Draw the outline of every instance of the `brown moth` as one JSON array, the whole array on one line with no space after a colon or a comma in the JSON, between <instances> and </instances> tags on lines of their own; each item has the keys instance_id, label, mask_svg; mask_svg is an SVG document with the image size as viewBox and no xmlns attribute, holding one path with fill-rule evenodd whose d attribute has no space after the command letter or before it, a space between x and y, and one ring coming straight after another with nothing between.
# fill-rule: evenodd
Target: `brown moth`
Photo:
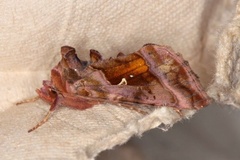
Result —
<instances>
[{"instance_id":1,"label":"brown moth","mask_svg":"<svg viewBox=\"0 0 240 160\"><path fill-rule=\"evenodd\" d=\"M29 132L33 131L47 121L53 111L60 105L66 106L82 110L90 108L99 103L105 103L120 104L125 107L141 112L137 106L143 104L154 108L164 106L173 107L176 111L180 111L184 109L200 109L210 103L210 99L204 91L196 75L191 69L187 61L184 60L180 54L174 52L170 47L152 44L145 44L139 51L126 55L119 53L116 58L103 59L100 53L95 50L90 50L90 62L82 61L78 58L74 48L65 45L61 49L62 60L51 70L51 80L47 80L43 81L43 88L37 89L38 97L49 103L51 106L48 113L41 122L39 122L36 126L29 130Z\"/></svg>"}]
</instances>

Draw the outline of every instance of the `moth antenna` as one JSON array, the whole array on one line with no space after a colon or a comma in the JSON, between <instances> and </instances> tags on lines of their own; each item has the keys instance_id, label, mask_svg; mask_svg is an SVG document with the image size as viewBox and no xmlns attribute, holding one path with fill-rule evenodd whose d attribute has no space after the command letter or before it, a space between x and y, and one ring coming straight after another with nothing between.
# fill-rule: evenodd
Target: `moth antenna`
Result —
<instances>
[{"instance_id":1,"label":"moth antenna","mask_svg":"<svg viewBox=\"0 0 240 160\"><path fill-rule=\"evenodd\" d=\"M34 102L39 99L39 96L37 96L32 98L31 98L20 101L14 104L18 105L22 105L21 104Z\"/></svg>"},{"instance_id":2,"label":"moth antenna","mask_svg":"<svg viewBox=\"0 0 240 160\"><path fill-rule=\"evenodd\" d=\"M44 118L35 126L29 130L28 129L28 133L29 133L35 130L45 123L46 121L47 123L47 121L51 115L53 111L48 111L48 112Z\"/></svg>"}]
</instances>

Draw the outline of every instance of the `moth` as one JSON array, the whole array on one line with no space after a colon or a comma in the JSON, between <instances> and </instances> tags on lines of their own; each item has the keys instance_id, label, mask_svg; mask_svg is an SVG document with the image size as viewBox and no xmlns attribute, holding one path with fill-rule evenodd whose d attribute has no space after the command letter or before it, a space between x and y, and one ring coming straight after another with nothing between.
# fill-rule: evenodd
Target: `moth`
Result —
<instances>
[{"instance_id":1,"label":"moth","mask_svg":"<svg viewBox=\"0 0 240 160\"><path fill-rule=\"evenodd\" d=\"M38 97L51 105L47 115L34 127L27 132L33 131L46 122L58 106L66 106L82 110L92 107L97 104L102 103L120 104L122 106L141 112L137 105L146 105L151 108L155 108L164 106L171 107L178 111L185 109L194 109L199 110L210 103L210 99L203 89L196 74L191 69L187 61L185 61L179 53L175 53L170 47L161 45L151 44L145 44L141 49L133 53L126 55L119 53L116 58L103 59L100 53L95 50L90 50L90 62L80 60L77 55L75 49L69 46L65 46L61 47L61 53L62 59L51 71L51 80L44 80L41 88L36 90Z\"/></svg>"}]
</instances>

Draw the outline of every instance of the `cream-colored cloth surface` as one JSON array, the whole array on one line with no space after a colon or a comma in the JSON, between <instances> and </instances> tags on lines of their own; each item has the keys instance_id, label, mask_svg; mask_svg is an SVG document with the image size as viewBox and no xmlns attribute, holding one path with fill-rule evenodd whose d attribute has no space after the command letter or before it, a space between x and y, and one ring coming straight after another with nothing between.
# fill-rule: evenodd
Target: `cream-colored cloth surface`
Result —
<instances>
[{"instance_id":1,"label":"cream-colored cloth surface","mask_svg":"<svg viewBox=\"0 0 240 160\"><path fill-rule=\"evenodd\" d=\"M229 22L227 26L223 31L220 36L218 44L218 47L216 51L216 71L213 83L212 84L209 88L208 92L210 96L214 98L215 100L221 104L225 104L234 106L240 108L240 54L239 50L240 44L240 28L239 30L240 24L239 26L240 18L240 3L238 3L233 19Z\"/></svg>"},{"instance_id":2,"label":"cream-colored cloth surface","mask_svg":"<svg viewBox=\"0 0 240 160\"><path fill-rule=\"evenodd\" d=\"M224 79L217 81L221 77L227 77L226 68L233 77L237 77L237 61L228 57L235 50L233 57L237 57L237 47L232 50L231 46L239 44L235 35L232 42L225 44L226 39L220 38L220 45L215 56L219 33L228 25L235 13L236 1L226 0L178 0L169 2L162 0L155 1L137 0L110 1L106 0L90 1L45 1L28 0L20 1L12 1L2 0L0 4L0 82L1 86L0 97L0 151L2 159L93 159L100 152L126 142L132 135L140 135L147 130L160 126L165 130L181 119L172 109L165 107L156 110L151 114L144 116L130 110L108 104L99 105L84 111L75 110L64 107L60 107L46 124L32 133L27 133L27 130L34 126L46 113L50 106L41 101L17 106L13 104L20 100L36 96L35 89L41 87L42 80L49 79L50 70L60 59L60 46L69 45L75 47L80 58L87 61L89 57L89 49L96 49L102 53L104 57L115 56L118 52L129 53L136 51L145 43L152 43L168 45L182 54L184 58L188 60L193 69L198 75L203 85L207 88L215 71L215 57L217 61L215 80L208 93L218 100L216 96L226 82L228 90L232 83L227 83ZM224 94L239 96L235 87ZM189 111L185 113L185 118L191 117L195 111ZM237 25L237 17L236 17L230 25ZM232 81L228 75L228 80L236 85L238 81ZM218 66L222 63L227 66L223 69ZM233 32L224 31L225 37Z\"/></svg>"}]
</instances>

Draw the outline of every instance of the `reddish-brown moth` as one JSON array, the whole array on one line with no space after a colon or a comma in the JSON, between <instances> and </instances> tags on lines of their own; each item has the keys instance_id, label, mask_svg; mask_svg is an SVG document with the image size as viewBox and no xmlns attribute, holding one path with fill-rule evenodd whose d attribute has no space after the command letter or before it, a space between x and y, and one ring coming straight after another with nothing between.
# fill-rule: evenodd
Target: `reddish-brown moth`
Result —
<instances>
[{"instance_id":1,"label":"reddish-brown moth","mask_svg":"<svg viewBox=\"0 0 240 160\"><path fill-rule=\"evenodd\" d=\"M95 105L101 103L107 103L120 104L125 107L128 107L138 111L142 111L137 109L138 104L144 104L154 108L164 106L172 107L178 111L185 109L199 109L209 104L210 100L209 98L202 88L197 76L191 69L187 61L184 60L180 54L174 52L170 47L151 44L145 44L139 51L126 55L120 52L116 58L111 58L103 60L101 54L95 50L90 50L90 62L81 61L77 56L74 48L67 46L63 46L61 49L62 60L51 70L51 80L43 81L43 87L36 90L39 97L50 104L51 106L48 113L41 122L28 131L31 132L46 122L53 111L60 105L68 106L82 110L93 107Z\"/></svg>"}]
</instances>

